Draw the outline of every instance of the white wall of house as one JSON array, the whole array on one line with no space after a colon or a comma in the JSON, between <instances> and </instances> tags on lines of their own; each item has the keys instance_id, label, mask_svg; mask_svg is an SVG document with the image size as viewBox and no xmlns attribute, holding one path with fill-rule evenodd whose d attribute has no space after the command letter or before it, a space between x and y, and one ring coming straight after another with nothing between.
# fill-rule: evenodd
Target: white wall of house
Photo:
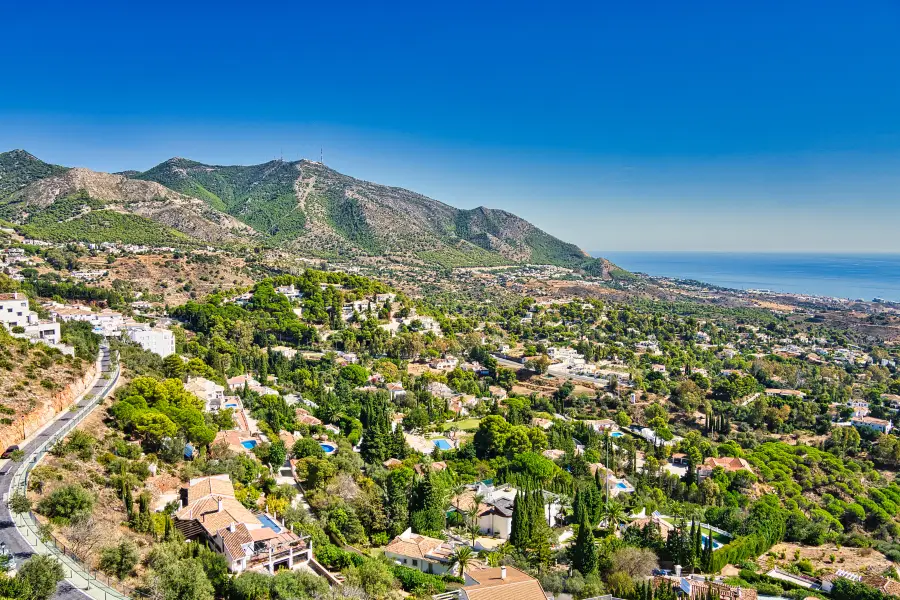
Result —
<instances>
[{"instance_id":1,"label":"white wall of house","mask_svg":"<svg viewBox=\"0 0 900 600\"><path fill-rule=\"evenodd\" d=\"M417 569L424 573L431 573L437 575L445 574L449 571L448 567L442 563L425 559L414 558L394 553L389 551L385 551L385 556L389 559L397 564L411 568Z\"/></svg>"},{"instance_id":2,"label":"white wall of house","mask_svg":"<svg viewBox=\"0 0 900 600\"><path fill-rule=\"evenodd\" d=\"M495 536L505 540L509 539L511 531L511 525L512 519L494 514L495 515L485 515L480 517L478 522L481 532L490 536Z\"/></svg>"},{"instance_id":3,"label":"white wall of house","mask_svg":"<svg viewBox=\"0 0 900 600\"><path fill-rule=\"evenodd\" d=\"M152 328L142 329L130 329L128 335L131 340L138 344L144 349L165 358L175 352L174 334L170 330L156 328Z\"/></svg>"}]
</instances>

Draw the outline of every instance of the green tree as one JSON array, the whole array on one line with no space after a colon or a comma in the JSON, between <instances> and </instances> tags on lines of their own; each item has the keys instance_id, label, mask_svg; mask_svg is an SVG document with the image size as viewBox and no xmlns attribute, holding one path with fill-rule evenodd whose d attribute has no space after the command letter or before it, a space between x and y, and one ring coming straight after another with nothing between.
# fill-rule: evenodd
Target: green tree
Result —
<instances>
[{"instance_id":1,"label":"green tree","mask_svg":"<svg viewBox=\"0 0 900 600\"><path fill-rule=\"evenodd\" d=\"M295 442L292 448L292 454L295 459L300 459L312 456L313 457L320 458L324 457L324 451L318 441L312 438L305 437L300 439Z\"/></svg>"},{"instance_id":2,"label":"green tree","mask_svg":"<svg viewBox=\"0 0 900 600\"><path fill-rule=\"evenodd\" d=\"M108 547L102 549L99 564L100 570L107 574L114 575L121 580L131 574L140 557L138 550L132 542L125 540L116 545Z\"/></svg>"},{"instance_id":3,"label":"green tree","mask_svg":"<svg viewBox=\"0 0 900 600\"><path fill-rule=\"evenodd\" d=\"M9 509L14 514L19 514L28 512L31 510L32 506L31 502L24 493L17 489L13 494L9 501Z\"/></svg>"},{"instance_id":4,"label":"green tree","mask_svg":"<svg viewBox=\"0 0 900 600\"><path fill-rule=\"evenodd\" d=\"M189 558L167 561L161 564L156 569L151 581L151 587L154 597L164 600L213 600L215 591L200 562Z\"/></svg>"},{"instance_id":5,"label":"green tree","mask_svg":"<svg viewBox=\"0 0 900 600\"><path fill-rule=\"evenodd\" d=\"M54 558L34 553L21 567L17 573L16 578L22 582L28 591L26 600L48 600L55 594L58 584L66 577L61 563Z\"/></svg>"},{"instance_id":6,"label":"green tree","mask_svg":"<svg viewBox=\"0 0 900 600\"><path fill-rule=\"evenodd\" d=\"M361 564L352 566L344 571L347 583L359 587L371 598L385 598L392 592L396 585L396 581L392 573L391 566L387 560L383 557L379 559L364 559Z\"/></svg>"},{"instance_id":7,"label":"green tree","mask_svg":"<svg viewBox=\"0 0 900 600\"><path fill-rule=\"evenodd\" d=\"M584 575L596 572L598 566L599 554L595 539L590 522L586 517L579 524L578 534L571 550L571 557L573 568Z\"/></svg>"}]
</instances>

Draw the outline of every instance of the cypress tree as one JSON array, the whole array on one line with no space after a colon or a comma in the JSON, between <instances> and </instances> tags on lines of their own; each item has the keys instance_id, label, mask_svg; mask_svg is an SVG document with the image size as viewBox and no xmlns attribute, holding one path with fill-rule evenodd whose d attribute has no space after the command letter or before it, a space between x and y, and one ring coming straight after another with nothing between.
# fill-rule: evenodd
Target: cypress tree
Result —
<instances>
[{"instance_id":1,"label":"cypress tree","mask_svg":"<svg viewBox=\"0 0 900 600\"><path fill-rule=\"evenodd\" d=\"M522 505L524 501L521 494L516 494L513 503L513 510L509 540L510 544L518 548L521 542L520 538L523 530L523 518L524 511Z\"/></svg>"},{"instance_id":2,"label":"cypress tree","mask_svg":"<svg viewBox=\"0 0 900 600\"><path fill-rule=\"evenodd\" d=\"M596 572L598 565L599 555L591 525L588 519L586 518L581 521L577 538L573 547L572 562L574 568L584 575L586 575Z\"/></svg>"},{"instance_id":3,"label":"cypress tree","mask_svg":"<svg viewBox=\"0 0 900 600\"><path fill-rule=\"evenodd\" d=\"M124 485L124 500L126 515L129 521L134 517L133 509L133 498L132 493L131 486L126 483Z\"/></svg>"}]
</instances>

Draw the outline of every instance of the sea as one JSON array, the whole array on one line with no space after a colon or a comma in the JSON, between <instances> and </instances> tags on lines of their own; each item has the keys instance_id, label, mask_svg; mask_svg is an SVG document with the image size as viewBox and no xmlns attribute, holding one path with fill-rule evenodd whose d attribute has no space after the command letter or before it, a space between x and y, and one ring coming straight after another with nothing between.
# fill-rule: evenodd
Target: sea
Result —
<instances>
[{"instance_id":1,"label":"sea","mask_svg":"<svg viewBox=\"0 0 900 600\"><path fill-rule=\"evenodd\" d=\"M690 279L732 289L762 289L783 292L871 301L877 298L900 303L900 254L811 254L789 253L724 253L702 252L636 252L596 251L591 256L603 256L626 270L644 273L648 275Z\"/></svg>"}]
</instances>

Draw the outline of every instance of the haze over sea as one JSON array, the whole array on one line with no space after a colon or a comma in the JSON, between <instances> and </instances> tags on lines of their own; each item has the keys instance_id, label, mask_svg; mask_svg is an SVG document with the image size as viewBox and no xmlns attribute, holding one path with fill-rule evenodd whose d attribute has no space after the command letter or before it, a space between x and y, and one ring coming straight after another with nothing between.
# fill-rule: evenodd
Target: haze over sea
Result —
<instances>
[{"instance_id":1,"label":"haze over sea","mask_svg":"<svg viewBox=\"0 0 900 600\"><path fill-rule=\"evenodd\" d=\"M860 298L869 301L876 297L900 302L900 254L828 254L675 252L634 252L596 251L590 255L605 257L627 270L655 276L664 276L696 280L724 287L739 289L767 289L775 291L856 299Z\"/></svg>"}]
</instances>

